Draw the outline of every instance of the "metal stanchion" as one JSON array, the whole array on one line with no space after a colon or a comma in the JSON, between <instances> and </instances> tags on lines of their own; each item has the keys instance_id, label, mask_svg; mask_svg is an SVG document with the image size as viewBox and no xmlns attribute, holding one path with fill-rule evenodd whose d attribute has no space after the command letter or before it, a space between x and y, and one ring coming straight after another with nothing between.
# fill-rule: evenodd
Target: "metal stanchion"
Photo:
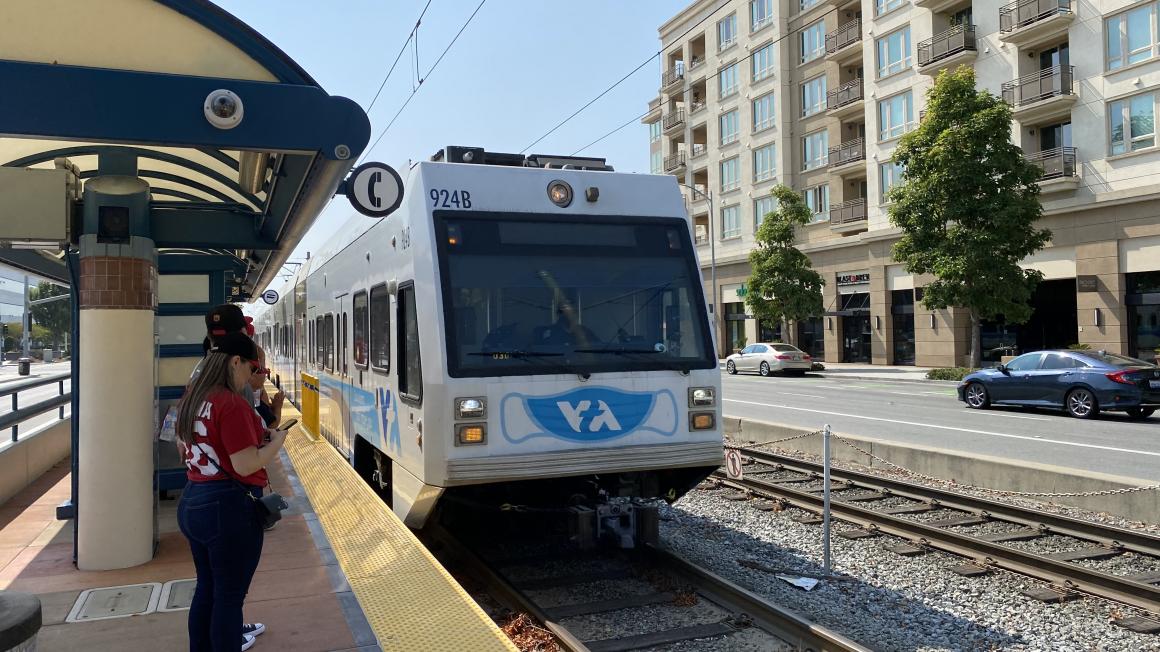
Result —
<instances>
[{"instance_id":1,"label":"metal stanchion","mask_svg":"<svg viewBox=\"0 0 1160 652\"><path fill-rule=\"evenodd\" d=\"M830 448L831 428L829 424L825 424L823 434L823 480L824 484L823 491L823 562L825 575L829 576L831 572L830 527Z\"/></svg>"}]
</instances>

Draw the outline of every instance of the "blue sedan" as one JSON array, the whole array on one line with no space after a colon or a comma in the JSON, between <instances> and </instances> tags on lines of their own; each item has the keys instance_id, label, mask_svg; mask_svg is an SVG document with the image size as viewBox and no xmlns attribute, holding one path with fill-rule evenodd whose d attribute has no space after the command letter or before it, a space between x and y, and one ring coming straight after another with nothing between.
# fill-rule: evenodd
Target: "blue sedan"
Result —
<instances>
[{"instance_id":1,"label":"blue sedan","mask_svg":"<svg viewBox=\"0 0 1160 652\"><path fill-rule=\"evenodd\" d=\"M1149 418L1160 406L1160 367L1137 359L1099 351L1048 350L1024 354L1003 365L973 372L965 377L957 389L959 399L973 409L983 409L993 405L1011 405L1062 409L1075 418L1094 418L1101 411L1124 411L1131 419Z\"/></svg>"}]
</instances>

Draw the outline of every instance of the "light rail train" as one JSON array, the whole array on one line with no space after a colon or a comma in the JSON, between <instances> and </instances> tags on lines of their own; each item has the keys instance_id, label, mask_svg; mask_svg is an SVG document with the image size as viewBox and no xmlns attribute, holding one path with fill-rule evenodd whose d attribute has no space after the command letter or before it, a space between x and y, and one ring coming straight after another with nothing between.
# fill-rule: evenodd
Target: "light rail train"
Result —
<instances>
[{"instance_id":1,"label":"light rail train","mask_svg":"<svg viewBox=\"0 0 1160 652\"><path fill-rule=\"evenodd\" d=\"M616 173L601 159L500 154L476 148L449 147L408 170L402 206L392 216L376 220L358 216L336 234L323 252L301 265L276 304L248 306L270 366L291 400L301 405L303 371L318 379L321 435L334 445L410 527L421 528L440 505L515 506L570 514L580 535L630 544L649 527L645 500L678 498L722 463L720 376L689 218L673 176Z\"/></svg>"}]
</instances>

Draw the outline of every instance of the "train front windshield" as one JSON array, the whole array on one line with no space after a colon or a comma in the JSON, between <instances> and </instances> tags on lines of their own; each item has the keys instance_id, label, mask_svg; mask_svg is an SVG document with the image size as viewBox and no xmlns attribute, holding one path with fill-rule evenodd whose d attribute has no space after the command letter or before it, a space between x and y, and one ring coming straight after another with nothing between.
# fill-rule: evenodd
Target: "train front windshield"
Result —
<instances>
[{"instance_id":1,"label":"train front windshield","mask_svg":"<svg viewBox=\"0 0 1160 652\"><path fill-rule=\"evenodd\" d=\"M609 372L670 369L684 370L715 368L703 296L697 284L699 274L685 222L679 219L597 218L564 222L561 218L494 214L442 215L436 214L450 376L467 377Z\"/></svg>"}]
</instances>

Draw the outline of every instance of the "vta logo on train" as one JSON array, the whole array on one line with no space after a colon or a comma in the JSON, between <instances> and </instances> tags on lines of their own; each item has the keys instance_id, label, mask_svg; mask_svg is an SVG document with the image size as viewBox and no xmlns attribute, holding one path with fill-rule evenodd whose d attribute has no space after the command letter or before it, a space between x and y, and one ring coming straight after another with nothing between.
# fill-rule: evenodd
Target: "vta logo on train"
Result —
<instances>
[{"instance_id":1,"label":"vta logo on train","mask_svg":"<svg viewBox=\"0 0 1160 652\"><path fill-rule=\"evenodd\" d=\"M676 401L671 391L647 392L631 392L608 387L587 387L551 396L534 396L515 393L505 396L501 402L500 416L502 433L509 442L518 444L534 438L547 437L583 443L614 439L638 432L646 432L668 437L677 431L678 413Z\"/></svg>"}]
</instances>

